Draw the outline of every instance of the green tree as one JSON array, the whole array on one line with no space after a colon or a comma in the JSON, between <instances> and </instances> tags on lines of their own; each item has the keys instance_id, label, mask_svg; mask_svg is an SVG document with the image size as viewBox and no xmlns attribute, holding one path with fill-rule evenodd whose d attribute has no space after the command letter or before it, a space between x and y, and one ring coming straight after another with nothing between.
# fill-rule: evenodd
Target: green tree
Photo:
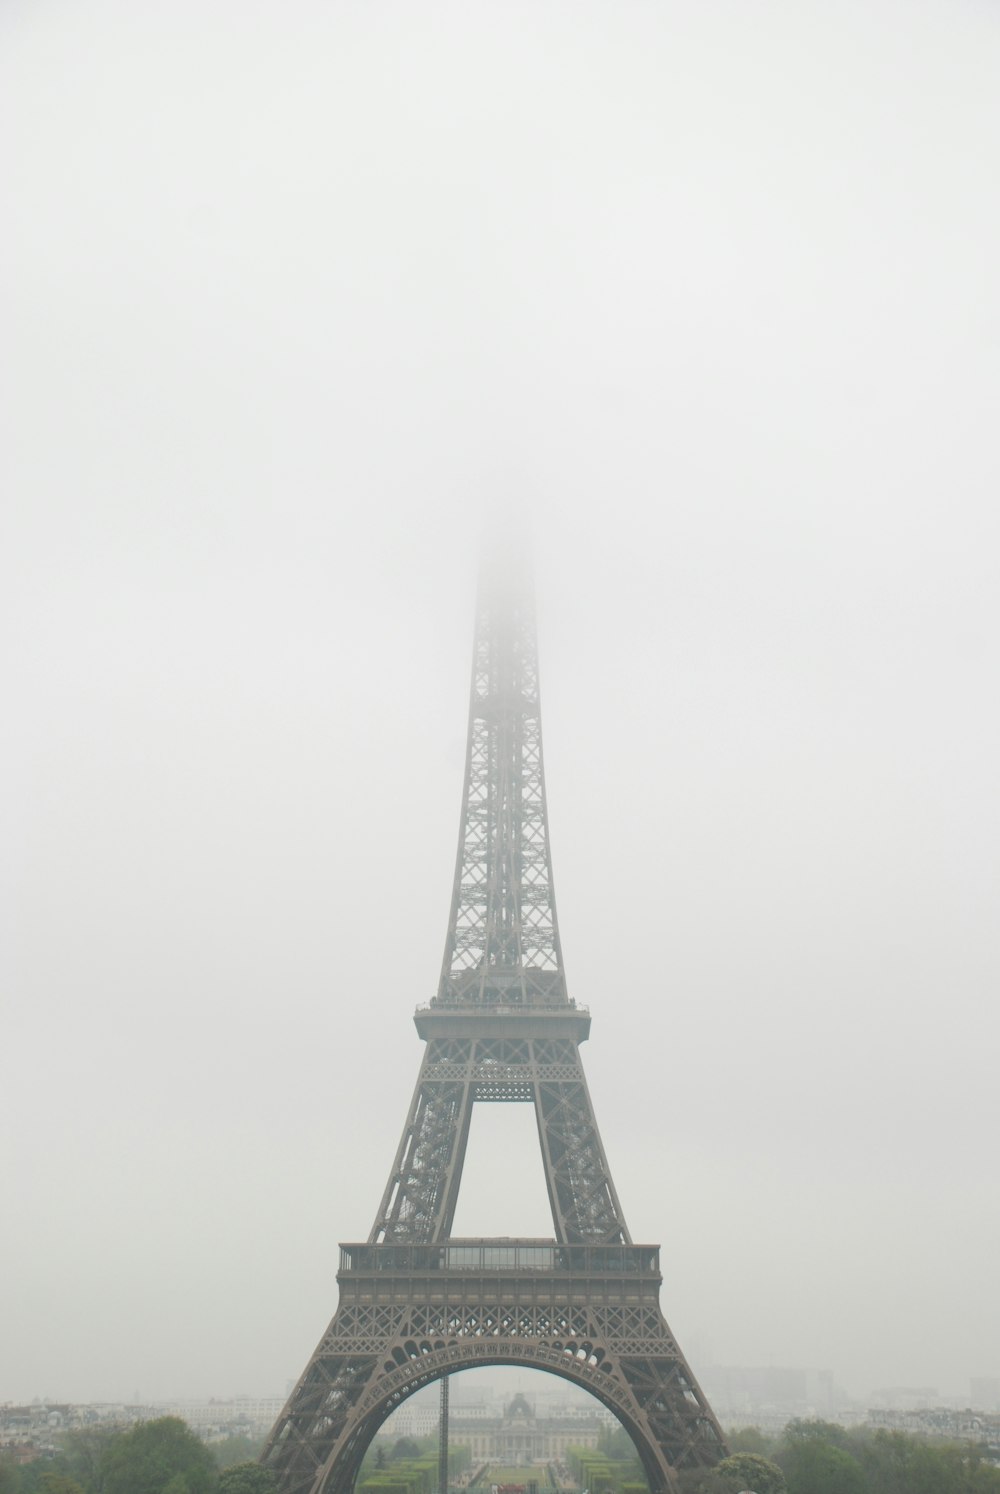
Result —
<instances>
[{"instance_id":1,"label":"green tree","mask_svg":"<svg viewBox=\"0 0 1000 1494\"><path fill-rule=\"evenodd\" d=\"M913 1439L901 1433L880 1429L863 1441L859 1450L859 1456L873 1491L877 1494L908 1494L908 1467L912 1451Z\"/></svg>"},{"instance_id":2,"label":"green tree","mask_svg":"<svg viewBox=\"0 0 1000 1494\"><path fill-rule=\"evenodd\" d=\"M788 1494L868 1494L869 1486L862 1469L856 1458L842 1448L834 1446L818 1436L803 1439L792 1446L784 1463Z\"/></svg>"},{"instance_id":3,"label":"green tree","mask_svg":"<svg viewBox=\"0 0 1000 1494\"><path fill-rule=\"evenodd\" d=\"M418 1458L421 1450L417 1442L411 1438L404 1436L398 1439L394 1445L390 1454L390 1461Z\"/></svg>"},{"instance_id":4,"label":"green tree","mask_svg":"<svg viewBox=\"0 0 1000 1494\"><path fill-rule=\"evenodd\" d=\"M0 1494L20 1494L22 1485L20 1470L10 1457L0 1455Z\"/></svg>"},{"instance_id":5,"label":"green tree","mask_svg":"<svg viewBox=\"0 0 1000 1494\"><path fill-rule=\"evenodd\" d=\"M844 1426L819 1419L794 1419L785 1427L784 1440L788 1446L793 1447L816 1442L822 1442L849 1452L853 1444L851 1434Z\"/></svg>"},{"instance_id":6,"label":"green tree","mask_svg":"<svg viewBox=\"0 0 1000 1494\"><path fill-rule=\"evenodd\" d=\"M978 1449L965 1445L931 1444L905 1434L878 1432L862 1450L861 1460L867 1471L870 1485L876 1494L997 1494L1000 1489L1000 1470L984 1462Z\"/></svg>"},{"instance_id":7,"label":"green tree","mask_svg":"<svg viewBox=\"0 0 1000 1494\"><path fill-rule=\"evenodd\" d=\"M604 1426L599 1433L598 1448L608 1459L619 1461L631 1461L637 1458L637 1450L630 1436L622 1425Z\"/></svg>"},{"instance_id":8,"label":"green tree","mask_svg":"<svg viewBox=\"0 0 1000 1494\"><path fill-rule=\"evenodd\" d=\"M786 1494L787 1485L781 1468L756 1454L750 1453L738 1453L727 1457L712 1469L688 1470L680 1475L679 1480L682 1494L739 1494L746 1489L756 1494Z\"/></svg>"},{"instance_id":9,"label":"green tree","mask_svg":"<svg viewBox=\"0 0 1000 1494\"><path fill-rule=\"evenodd\" d=\"M277 1477L273 1471L254 1462L245 1462L228 1467L222 1472L219 1482L219 1494L275 1494L278 1486Z\"/></svg>"},{"instance_id":10,"label":"green tree","mask_svg":"<svg viewBox=\"0 0 1000 1494\"><path fill-rule=\"evenodd\" d=\"M755 1453L765 1457L771 1456L776 1449L776 1439L766 1436L757 1426L746 1426L726 1433L726 1439L733 1453L742 1452Z\"/></svg>"},{"instance_id":11,"label":"green tree","mask_svg":"<svg viewBox=\"0 0 1000 1494\"><path fill-rule=\"evenodd\" d=\"M114 1438L107 1450L102 1466L104 1494L214 1494L218 1480L218 1472L211 1452L180 1418L165 1417L139 1424Z\"/></svg>"},{"instance_id":12,"label":"green tree","mask_svg":"<svg viewBox=\"0 0 1000 1494\"><path fill-rule=\"evenodd\" d=\"M212 1453L220 1469L224 1469L236 1464L255 1463L263 1449L265 1438L255 1437L242 1433L237 1433L212 1444Z\"/></svg>"},{"instance_id":13,"label":"green tree","mask_svg":"<svg viewBox=\"0 0 1000 1494\"><path fill-rule=\"evenodd\" d=\"M53 1487L57 1490L61 1489L63 1480L68 1480L71 1489L75 1486L62 1457L58 1455L51 1457L40 1458L22 1466L20 1470L20 1482L18 1486L21 1494L48 1494Z\"/></svg>"},{"instance_id":14,"label":"green tree","mask_svg":"<svg viewBox=\"0 0 1000 1494\"><path fill-rule=\"evenodd\" d=\"M97 1425L75 1429L64 1434L59 1440L61 1451L60 1465L69 1476L77 1481L88 1494L103 1494L103 1465L109 1447L122 1432L110 1427Z\"/></svg>"},{"instance_id":15,"label":"green tree","mask_svg":"<svg viewBox=\"0 0 1000 1494\"><path fill-rule=\"evenodd\" d=\"M754 1494L785 1494L787 1487L784 1473L780 1467L756 1453L739 1452L724 1459L718 1466L718 1473L734 1480L731 1486L734 1491L752 1490Z\"/></svg>"},{"instance_id":16,"label":"green tree","mask_svg":"<svg viewBox=\"0 0 1000 1494\"><path fill-rule=\"evenodd\" d=\"M56 1472L47 1472L41 1475L39 1482L40 1494L86 1494L80 1483L65 1474Z\"/></svg>"}]
</instances>

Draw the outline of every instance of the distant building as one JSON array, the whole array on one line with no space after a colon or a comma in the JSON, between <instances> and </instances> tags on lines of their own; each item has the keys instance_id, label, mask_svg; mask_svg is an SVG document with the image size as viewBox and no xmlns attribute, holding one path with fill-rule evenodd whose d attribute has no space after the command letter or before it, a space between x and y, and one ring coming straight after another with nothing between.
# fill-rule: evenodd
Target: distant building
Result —
<instances>
[{"instance_id":1,"label":"distant building","mask_svg":"<svg viewBox=\"0 0 1000 1494\"><path fill-rule=\"evenodd\" d=\"M419 1439L436 1431L438 1424L438 1415L437 1402L412 1398L406 1402L388 1418L383 1427L383 1434L393 1438L407 1437ZM453 1417L457 1414L457 1410L452 1413Z\"/></svg>"},{"instance_id":2,"label":"distant building","mask_svg":"<svg viewBox=\"0 0 1000 1494\"><path fill-rule=\"evenodd\" d=\"M868 1412L868 1423L874 1427L905 1432L924 1437L974 1443L1000 1455L1000 1415L943 1407L926 1406L915 1409L874 1408Z\"/></svg>"},{"instance_id":3,"label":"distant building","mask_svg":"<svg viewBox=\"0 0 1000 1494\"><path fill-rule=\"evenodd\" d=\"M58 1438L62 1432L99 1424L123 1428L157 1413L151 1408L127 1407L117 1404L90 1405L36 1401L26 1405L0 1404L0 1447L7 1456L18 1462L26 1462L43 1455L50 1455L58 1450Z\"/></svg>"},{"instance_id":4,"label":"distant building","mask_svg":"<svg viewBox=\"0 0 1000 1494\"><path fill-rule=\"evenodd\" d=\"M269 1432L284 1404L280 1398L237 1398L232 1400L189 1400L138 1404L110 1403L70 1404L35 1401L27 1405L0 1404L0 1448L6 1453L15 1448L21 1448L20 1460L56 1452L59 1433L94 1426L123 1429L140 1422L168 1415L182 1418L205 1441L221 1440L237 1434L257 1439Z\"/></svg>"},{"instance_id":5,"label":"distant building","mask_svg":"<svg viewBox=\"0 0 1000 1494\"><path fill-rule=\"evenodd\" d=\"M569 1447L596 1448L609 1416L600 1408L583 1412L576 1408L554 1408L550 1414L540 1416L524 1394L517 1393L499 1415L488 1413L482 1406L459 1410L450 1418L449 1439L450 1445L468 1447L474 1464L486 1463L506 1467L518 1467L562 1459ZM422 1409L426 1418L424 1435L437 1429L437 1419L435 1409L414 1407L413 1436L416 1432L416 1415ZM391 1419L392 1434L401 1434L405 1406Z\"/></svg>"},{"instance_id":6,"label":"distant building","mask_svg":"<svg viewBox=\"0 0 1000 1494\"><path fill-rule=\"evenodd\" d=\"M588 1397L589 1405L556 1404L539 1415L535 1404L519 1392L497 1412L484 1402L452 1404L449 1428L450 1445L468 1447L474 1464L491 1463L501 1466L515 1467L561 1459L569 1447L598 1447L602 1427L618 1424L611 1414ZM408 1436L417 1438L434 1434L439 1426L436 1396L434 1400L415 1398L407 1402L384 1424L383 1435L393 1438Z\"/></svg>"},{"instance_id":7,"label":"distant building","mask_svg":"<svg viewBox=\"0 0 1000 1494\"><path fill-rule=\"evenodd\" d=\"M176 1400L162 1403L158 1414L178 1416L183 1419L205 1440L215 1440L234 1435L259 1437L268 1433L283 1408L284 1402L281 1398L237 1397L232 1399L188 1400Z\"/></svg>"}]
</instances>

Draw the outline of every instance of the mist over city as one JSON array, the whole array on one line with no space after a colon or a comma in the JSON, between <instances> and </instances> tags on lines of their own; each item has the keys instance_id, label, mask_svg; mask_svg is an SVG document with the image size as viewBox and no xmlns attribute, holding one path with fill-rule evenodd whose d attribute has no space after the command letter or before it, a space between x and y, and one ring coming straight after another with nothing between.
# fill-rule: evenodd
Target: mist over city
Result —
<instances>
[{"instance_id":1,"label":"mist over city","mask_svg":"<svg viewBox=\"0 0 1000 1494\"><path fill-rule=\"evenodd\" d=\"M1000 18L974 0L540 3L126 5L123 0L11 2L0 13L0 136L10 227L1 240L6 338L2 448L3 875L0 1406L258 1404L262 1438L295 1388L338 1305L337 1274L398 1269L385 1250L473 1240L501 1255L406 1257L406 1270L633 1272L650 1281L706 1417L779 1435L787 1418L1000 1411L997 938L1000 595L996 413L1000 382ZM449 1374L457 1414L486 1395L498 1429L584 1395L541 1362ZM413 1088L434 1045L462 1092L434 1205ZM474 841L475 761L501 830L509 860ZM531 732L509 746L511 811L494 718L536 722L540 700L545 785ZM466 1010L507 1012L515 982L524 1009L465 1050ZM480 573L500 553L516 597L484 609ZM587 1461L552 1474L556 1488L583 1488ZM413 1401L438 1417L436 1382Z\"/></svg>"}]
</instances>

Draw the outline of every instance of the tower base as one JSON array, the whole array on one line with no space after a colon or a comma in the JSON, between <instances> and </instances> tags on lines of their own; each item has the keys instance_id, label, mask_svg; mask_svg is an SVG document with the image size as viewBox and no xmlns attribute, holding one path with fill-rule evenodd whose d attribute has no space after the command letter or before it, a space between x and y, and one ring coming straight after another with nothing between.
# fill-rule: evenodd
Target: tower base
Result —
<instances>
[{"instance_id":1,"label":"tower base","mask_svg":"<svg viewBox=\"0 0 1000 1494\"><path fill-rule=\"evenodd\" d=\"M446 1374L481 1366L514 1365L551 1372L590 1391L618 1418L634 1440L653 1494L676 1494L678 1469L714 1465L727 1451L720 1428L659 1310L659 1251L654 1245L562 1245L542 1240L452 1240L436 1245L342 1245L339 1307L271 1435L262 1460L278 1474L281 1494L350 1494L368 1446L381 1424L411 1393Z\"/></svg>"}]
</instances>

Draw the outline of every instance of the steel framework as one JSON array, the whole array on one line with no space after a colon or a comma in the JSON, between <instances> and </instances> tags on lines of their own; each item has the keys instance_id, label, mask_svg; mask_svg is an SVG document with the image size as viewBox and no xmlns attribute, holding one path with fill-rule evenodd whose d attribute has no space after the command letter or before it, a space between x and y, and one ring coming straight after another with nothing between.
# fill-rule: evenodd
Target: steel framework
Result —
<instances>
[{"instance_id":1,"label":"steel framework","mask_svg":"<svg viewBox=\"0 0 1000 1494\"><path fill-rule=\"evenodd\" d=\"M632 1244L597 1128L578 1048L590 1031L590 1014L568 998L556 916L544 784L535 625L529 584L485 569L478 594L467 756L457 864L438 994L414 1016L425 1051L403 1134L368 1242L341 1246L338 1309L270 1435L262 1460L278 1474L281 1494L349 1494L368 1443L387 1416L414 1390L456 1370L487 1364L532 1365L584 1386L616 1414L635 1442L654 1494L673 1494L680 1468L713 1465L726 1451L720 1428L659 1309L659 1247ZM533 1103L553 1220L554 1240L460 1240L451 1235L473 1106L477 1101Z\"/></svg>"}]
</instances>

